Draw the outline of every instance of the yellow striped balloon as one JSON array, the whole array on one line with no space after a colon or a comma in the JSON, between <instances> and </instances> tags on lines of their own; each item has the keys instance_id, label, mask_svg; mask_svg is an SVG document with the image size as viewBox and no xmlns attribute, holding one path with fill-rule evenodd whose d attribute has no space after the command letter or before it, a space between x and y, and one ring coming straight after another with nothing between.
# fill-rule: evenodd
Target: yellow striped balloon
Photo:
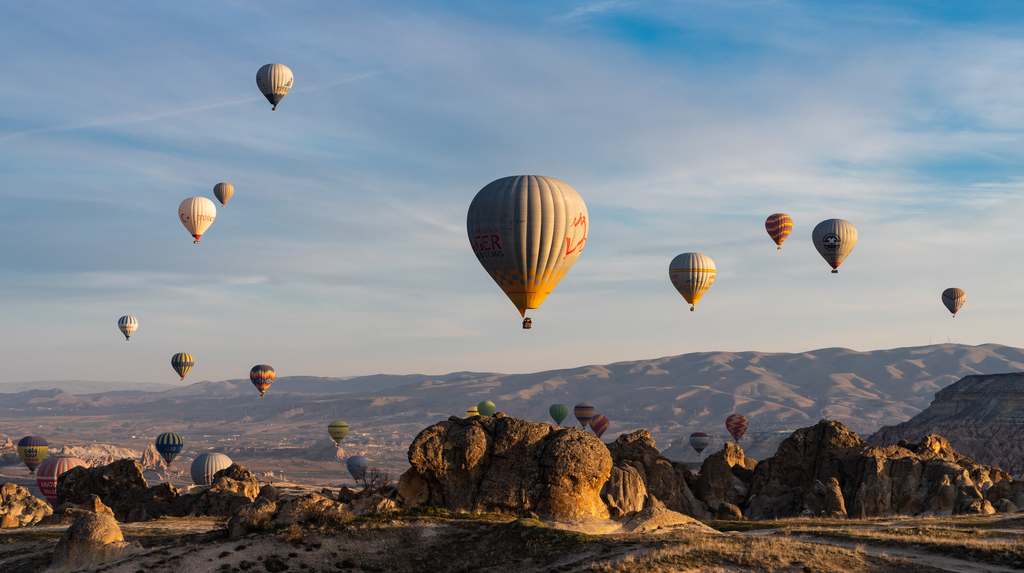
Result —
<instances>
[{"instance_id":1,"label":"yellow striped balloon","mask_svg":"<svg viewBox=\"0 0 1024 573\"><path fill-rule=\"evenodd\" d=\"M172 368L178 373L182 381L186 375L193 367L195 363L194 358L189 353L177 353L172 357L171 362Z\"/></svg>"},{"instance_id":2,"label":"yellow striped balloon","mask_svg":"<svg viewBox=\"0 0 1024 573\"><path fill-rule=\"evenodd\" d=\"M530 310L538 308L577 260L586 243L589 225L587 208L579 194L566 183L550 177L523 175L502 178L490 183L478 192L470 206L467 218L468 239L478 260L523 316Z\"/></svg>"},{"instance_id":3,"label":"yellow striped balloon","mask_svg":"<svg viewBox=\"0 0 1024 573\"><path fill-rule=\"evenodd\" d=\"M692 312L696 304L715 280L716 268L710 257L700 253L682 253L674 258L670 264L669 273L670 279L677 290L691 306Z\"/></svg>"},{"instance_id":4,"label":"yellow striped balloon","mask_svg":"<svg viewBox=\"0 0 1024 573\"><path fill-rule=\"evenodd\" d=\"M479 416L478 408L477 406L473 406L467 409L467 418L477 416Z\"/></svg>"},{"instance_id":5,"label":"yellow striped balloon","mask_svg":"<svg viewBox=\"0 0 1024 573\"><path fill-rule=\"evenodd\" d=\"M779 250L781 250L781 246L793 229L793 221L789 216L783 213L776 213L769 216L765 223L766 230L770 236L777 245Z\"/></svg>"},{"instance_id":6,"label":"yellow striped balloon","mask_svg":"<svg viewBox=\"0 0 1024 573\"><path fill-rule=\"evenodd\" d=\"M293 75L291 70L287 66L277 63L263 65L258 71L256 77L256 83L261 92L273 106L271 110L276 110L276 106L290 90L293 84Z\"/></svg>"},{"instance_id":7,"label":"yellow striped balloon","mask_svg":"<svg viewBox=\"0 0 1024 573\"><path fill-rule=\"evenodd\" d=\"M332 439L338 444L346 437L349 430L349 426L345 421L332 421L328 426L328 432Z\"/></svg>"}]
</instances>

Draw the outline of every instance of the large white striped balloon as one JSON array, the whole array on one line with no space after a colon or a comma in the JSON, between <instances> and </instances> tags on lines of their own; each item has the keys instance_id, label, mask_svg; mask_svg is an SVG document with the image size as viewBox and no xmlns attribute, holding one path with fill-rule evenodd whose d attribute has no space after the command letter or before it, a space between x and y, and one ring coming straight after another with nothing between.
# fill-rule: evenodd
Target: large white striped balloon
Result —
<instances>
[{"instance_id":1,"label":"large white striped balloon","mask_svg":"<svg viewBox=\"0 0 1024 573\"><path fill-rule=\"evenodd\" d=\"M695 305L714 282L716 275L716 267L711 258L701 253L682 253L674 258L670 263L669 274L671 281L677 290L691 306L690 311L694 310Z\"/></svg>"},{"instance_id":2,"label":"large white striped balloon","mask_svg":"<svg viewBox=\"0 0 1024 573\"><path fill-rule=\"evenodd\" d=\"M289 91L293 84L293 75L291 70L285 65L276 63L271 63L261 67L257 73L256 78L256 82L261 92L273 106L271 110L276 110L277 105Z\"/></svg>"},{"instance_id":3,"label":"large white striped balloon","mask_svg":"<svg viewBox=\"0 0 1024 573\"><path fill-rule=\"evenodd\" d=\"M57 507L57 481L60 475L75 467L87 467L83 461L77 458L69 456L58 456L45 459L38 467L36 473L36 477L37 485L48 502L55 508Z\"/></svg>"},{"instance_id":4,"label":"large white striped balloon","mask_svg":"<svg viewBox=\"0 0 1024 573\"><path fill-rule=\"evenodd\" d=\"M127 342L130 338L130 336L134 333L138 326L138 321L134 316L126 315L120 318L118 322L119 329L121 330L125 337Z\"/></svg>"},{"instance_id":5,"label":"large white striped balloon","mask_svg":"<svg viewBox=\"0 0 1024 573\"><path fill-rule=\"evenodd\" d=\"M199 243L200 236L210 227L216 216L216 209L214 203L208 199L203 197L192 197L182 201L178 208L179 218L184 226L195 239L194 243Z\"/></svg>"},{"instance_id":6,"label":"large white striped balloon","mask_svg":"<svg viewBox=\"0 0 1024 573\"><path fill-rule=\"evenodd\" d=\"M520 312L523 317L529 309L537 309L577 260L586 243L589 223L586 205L578 193L566 183L550 177L523 175L506 177L492 182L479 191L471 203L467 218L467 229L472 248L479 261Z\"/></svg>"},{"instance_id":7,"label":"large white striped balloon","mask_svg":"<svg viewBox=\"0 0 1024 573\"><path fill-rule=\"evenodd\" d=\"M857 230L850 222L840 219L829 219L817 224L812 233L812 239L815 247L819 253L833 269L831 273L838 273L838 268L855 246L858 238Z\"/></svg>"},{"instance_id":8,"label":"large white striped balloon","mask_svg":"<svg viewBox=\"0 0 1024 573\"><path fill-rule=\"evenodd\" d=\"M221 470L226 469L232 465L232 460L224 454L218 453L205 453L197 456L194 460L189 471L195 485L211 485L215 474Z\"/></svg>"}]
</instances>

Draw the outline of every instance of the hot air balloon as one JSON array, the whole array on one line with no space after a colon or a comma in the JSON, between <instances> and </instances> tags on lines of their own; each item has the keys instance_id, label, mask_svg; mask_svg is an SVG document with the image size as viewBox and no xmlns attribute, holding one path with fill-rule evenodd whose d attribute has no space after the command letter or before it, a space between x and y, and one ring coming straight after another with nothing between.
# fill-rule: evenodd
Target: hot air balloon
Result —
<instances>
[{"instance_id":1,"label":"hot air balloon","mask_svg":"<svg viewBox=\"0 0 1024 573\"><path fill-rule=\"evenodd\" d=\"M553 420L555 421L556 425L560 425L564 419L568 416L568 406L563 404L555 404L549 407L549 413Z\"/></svg>"},{"instance_id":2,"label":"hot air balloon","mask_svg":"<svg viewBox=\"0 0 1024 573\"><path fill-rule=\"evenodd\" d=\"M18 443L18 453L21 459L29 469L31 473L35 473L36 469L45 458L48 451L48 443L44 438L37 436L25 436Z\"/></svg>"},{"instance_id":3,"label":"hot air balloon","mask_svg":"<svg viewBox=\"0 0 1024 573\"><path fill-rule=\"evenodd\" d=\"M694 450L700 455L709 444L710 442L710 437L706 434L702 432L695 432L689 436L689 443Z\"/></svg>"},{"instance_id":4,"label":"hot air balloon","mask_svg":"<svg viewBox=\"0 0 1024 573\"><path fill-rule=\"evenodd\" d=\"M726 425L727 429L737 443L739 441L746 431L748 426L748 422L744 415L738 414L732 414L726 420Z\"/></svg>"},{"instance_id":5,"label":"hot air balloon","mask_svg":"<svg viewBox=\"0 0 1024 573\"><path fill-rule=\"evenodd\" d=\"M252 383L260 393L261 397L265 395L266 390L271 386L276 377L275 369L268 365L255 365L250 371L249 376Z\"/></svg>"},{"instance_id":6,"label":"hot air balloon","mask_svg":"<svg viewBox=\"0 0 1024 573\"><path fill-rule=\"evenodd\" d=\"M233 186L230 183L222 182L214 185L213 191L216 198L222 203L222 207L226 206L226 202L232 197L234 190Z\"/></svg>"},{"instance_id":7,"label":"hot air balloon","mask_svg":"<svg viewBox=\"0 0 1024 573\"><path fill-rule=\"evenodd\" d=\"M467 409L467 418L477 416L479 416L478 408L477 406L473 406Z\"/></svg>"},{"instance_id":8,"label":"hot air balloon","mask_svg":"<svg viewBox=\"0 0 1024 573\"><path fill-rule=\"evenodd\" d=\"M496 407L494 403L490 401L483 401L478 404L477 408L478 412L481 416L494 416L496 411Z\"/></svg>"},{"instance_id":9,"label":"hot air balloon","mask_svg":"<svg viewBox=\"0 0 1024 573\"><path fill-rule=\"evenodd\" d=\"M601 414L596 414L590 422L591 428L597 436L599 438L601 438L607 429L611 421L605 416Z\"/></svg>"},{"instance_id":10,"label":"hot air balloon","mask_svg":"<svg viewBox=\"0 0 1024 573\"><path fill-rule=\"evenodd\" d=\"M586 402L581 402L574 407L574 415L584 430L585 430L590 421L593 419L595 410L594 406Z\"/></svg>"},{"instance_id":11,"label":"hot air balloon","mask_svg":"<svg viewBox=\"0 0 1024 573\"><path fill-rule=\"evenodd\" d=\"M354 480L358 480L363 479L368 468L368 462L365 457L356 455L358 456L352 456L347 459L346 464L347 469L352 476Z\"/></svg>"},{"instance_id":12,"label":"hot air balloon","mask_svg":"<svg viewBox=\"0 0 1024 573\"><path fill-rule=\"evenodd\" d=\"M161 433L156 439L155 444L155 448L164 460L168 467L173 460L181 451L183 447L183 441L181 437L175 433Z\"/></svg>"},{"instance_id":13,"label":"hot air balloon","mask_svg":"<svg viewBox=\"0 0 1024 573\"><path fill-rule=\"evenodd\" d=\"M232 460L224 454L218 453L205 453L197 456L192 463L190 470L191 477L195 485L212 485L214 475L221 470L226 469L232 465Z\"/></svg>"},{"instance_id":14,"label":"hot air balloon","mask_svg":"<svg viewBox=\"0 0 1024 573\"><path fill-rule=\"evenodd\" d=\"M527 315L528 311L538 308L574 264L586 244L588 229L588 211L580 195L569 185L550 177L526 175L506 177L492 182L477 193L470 206L467 218L468 236L473 250L479 261L524 317L523 328L531 328L532 322Z\"/></svg>"},{"instance_id":15,"label":"hot air balloon","mask_svg":"<svg viewBox=\"0 0 1024 573\"><path fill-rule=\"evenodd\" d=\"M852 251L856 244L858 236L856 228L850 222L840 219L829 219L817 224L812 233L812 240L819 253L833 269L831 273L838 273L838 267Z\"/></svg>"},{"instance_id":16,"label":"hot air balloon","mask_svg":"<svg viewBox=\"0 0 1024 573\"><path fill-rule=\"evenodd\" d=\"M171 360L171 364L174 370L178 373L182 381L186 375L193 367L195 363L194 358L189 353L176 353Z\"/></svg>"},{"instance_id":17,"label":"hot air balloon","mask_svg":"<svg viewBox=\"0 0 1024 573\"><path fill-rule=\"evenodd\" d=\"M273 106L271 110L276 110L277 105L289 91L293 84L293 73L286 65L275 63L263 65L258 71L256 77L256 83L261 92Z\"/></svg>"},{"instance_id":18,"label":"hot air balloon","mask_svg":"<svg viewBox=\"0 0 1024 573\"><path fill-rule=\"evenodd\" d=\"M49 502L52 507L57 508L57 480L60 475L77 466L88 467L83 461L77 458L69 456L56 456L58 457L48 458L40 463L36 472L36 477L37 485L45 498Z\"/></svg>"},{"instance_id":19,"label":"hot air balloon","mask_svg":"<svg viewBox=\"0 0 1024 573\"><path fill-rule=\"evenodd\" d=\"M214 203L205 197L193 197L183 200L178 209L179 219L188 231L195 239L194 243L198 244L201 236L210 226L216 217L216 209Z\"/></svg>"},{"instance_id":20,"label":"hot air balloon","mask_svg":"<svg viewBox=\"0 0 1024 573\"><path fill-rule=\"evenodd\" d=\"M670 263L669 274L671 281L678 291L691 306L690 311L694 310L695 305L714 282L716 274L716 268L710 257L700 253L684 253L675 257Z\"/></svg>"},{"instance_id":21,"label":"hot air balloon","mask_svg":"<svg viewBox=\"0 0 1024 573\"><path fill-rule=\"evenodd\" d=\"M957 288L946 288L942 294L942 302L955 318L956 314L965 302L966 299L964 290Z\"/></svg>"},{"instance_id":22,"label":"hot air balloon","mask_svg":"<svg viewBox=\"0 0 1024 573\"><path fill-rule=\"evenodd\" d=\"M793 221L788 215L781 213L776 213L769 216L765 222L765 226L768 233L773 240L778 245L777 249L781 250L781 246L791 232L793 227Z\"/></svg>"},{"instance_id":23,"label":"hot air balloon","mask_svg":"<svg viewBox=\"0 0 1024 573\"><path fill-rule=\"evenodd\" d=\"M332 439L339 445L342 440L346 437L349 430L349 427L347 423L341 420L332 422L328 426L328 432Z\"/></svg>"},{"instance_id":24,"label":"hot air balloon","mask_svg":"<svg viewBox=\"0 0 1024 573\"><path fill-rule=\"evenodd\" d=\"M129 315L121 317L118 322L118 326L128 342L129 338L134 333L138 326L138 322L136 318Z\"/></svg>"}]
</instances>

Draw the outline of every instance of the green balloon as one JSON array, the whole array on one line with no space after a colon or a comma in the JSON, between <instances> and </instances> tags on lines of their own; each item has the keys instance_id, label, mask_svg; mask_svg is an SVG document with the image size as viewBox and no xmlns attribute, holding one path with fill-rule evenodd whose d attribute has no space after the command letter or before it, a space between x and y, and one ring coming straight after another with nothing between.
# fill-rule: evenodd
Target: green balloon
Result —
<instances>
[{"instance_id":1,"label":"green balloon","mask_svg":"<svg viewBox=\"0 0 1024 573\"><path fill-rule=\"evenodd\" d=\"M567 405L561 404L555 404L549 407L549 411L550 415L557 425L561 425L562 421L568 416L569 410Z\"/></svg>"},{"instance_id":2,"label":"green balloon","mask_svg":"<svg viewBox=\"0 0 1024 573\"><path fill-rule=\"evenodd\" d=\"M484 416L493 416L496 411L496 407L494 403L490 401L484 401L479 403L477 407L479 415Z\"/></svg>"}]
</instances>

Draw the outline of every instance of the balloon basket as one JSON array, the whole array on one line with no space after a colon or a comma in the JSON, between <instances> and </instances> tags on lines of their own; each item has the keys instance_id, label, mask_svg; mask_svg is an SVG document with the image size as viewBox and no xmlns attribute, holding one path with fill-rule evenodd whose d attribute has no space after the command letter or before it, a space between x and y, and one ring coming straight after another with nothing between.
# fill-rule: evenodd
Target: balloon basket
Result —
<instances>
[{"instance_id":1,"label":"balloon basket","mask_svg":"<svg viewBox=\"0 0 1024 573\"><path fill-rule=\"evenodd\" d=\"M834 274L838 274L838 270L836 269L832 270L831 272Z\"/></svg>"}]
</instances>

